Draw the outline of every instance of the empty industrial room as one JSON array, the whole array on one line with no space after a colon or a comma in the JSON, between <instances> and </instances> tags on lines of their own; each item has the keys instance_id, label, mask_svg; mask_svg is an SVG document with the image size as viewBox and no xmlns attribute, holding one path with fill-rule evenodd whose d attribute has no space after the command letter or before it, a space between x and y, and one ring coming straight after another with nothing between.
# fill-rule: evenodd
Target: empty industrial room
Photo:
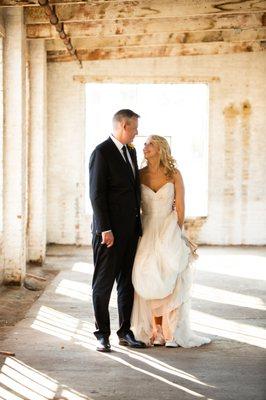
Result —
<instances>
[{"instance_id":1,"label":"empty industrial room","mask_svg":"<svg viewBox=\"0 0 266 400\"><path fill-rule=\"evenodd\" d=\"M161 399L264 400L266 395L265 378L266 185L266 121L265 104L266 82L266 1L164 0L0 0L0 400L100 400Z\"/></svg>"}]
</instances>

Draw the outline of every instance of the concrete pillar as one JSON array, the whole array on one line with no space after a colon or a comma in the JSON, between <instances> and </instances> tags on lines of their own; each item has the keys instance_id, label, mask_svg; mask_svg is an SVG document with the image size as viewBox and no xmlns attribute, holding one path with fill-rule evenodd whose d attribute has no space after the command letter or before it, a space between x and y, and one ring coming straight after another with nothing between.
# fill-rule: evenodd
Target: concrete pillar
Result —
<instances>
[{"instance_id":1,"label":"concrete pillar","mask_svg":"<svg viewBox=\"0 0 266 400\"><path fill-rule=\"evenodd\" d=\"M29 136L29 194L28 249L28 260L35 263L42 264L45 258L46 246L46 148L47 135L46 130L47 125L46 122L46 71L47 67L46 62L46 53L44 40L39 39L30 41L29 52L29 66L30 88L30 113Z\"/></svg>"},{"instance_id":2,"label":"concrete pillar","mask_svg":"<svg viewBox=\"0 0 266 400\"><path fill-rule=\"evenodd\" d=\"M4 269L3 250L3 39L1 33L1 13L0 16L0 285L3 280Z\"/></svg>"},{"instance_id":3,"label":"concrete pillar","mask_svg":"<svg viewBox=\"0 0 266 400\"><path fill-rule=\"evenodd\" d=\"M5 36L4 20L3 13L4 15L4 13L3 9L0 9L0 38Z\"/></svg>"},{"instance_id":4,"label":"concrete pillar","mask_svg":"<svg viewBox=\"0 0 266 400\"><path fill-rule=\"evenodd\" d=\"M25 116L25 47L26 43L25 32L25 28L23 22L23 8L18 7L6 8L5 15L4 65L4 179L3 184L4 190L3 197L3 217L4 269L4 283L20 285L24 278L26 270L26 168L27 166Z\"/></svg>"}]
</instances>

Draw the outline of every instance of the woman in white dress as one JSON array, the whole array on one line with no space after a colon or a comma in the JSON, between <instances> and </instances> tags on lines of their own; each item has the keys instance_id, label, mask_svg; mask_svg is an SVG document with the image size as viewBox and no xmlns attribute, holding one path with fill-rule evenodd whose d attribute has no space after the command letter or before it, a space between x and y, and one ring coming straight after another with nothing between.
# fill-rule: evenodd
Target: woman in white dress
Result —
<instances>
[{"instance_id":1,"label":"woman in white dress","mask_svg":"<svg viewBox=\"0 0 266 400\"><path fill-rule=\"evenodd\" d=\"M190 303L190 293L193 272L192 265L192 253L187 241L182 235L182 229L184 221L184 187L181 174L176 168L168 143L163 137L152 135L147 140L144 146L144 154L147 164L140 172L142 199L142 215L143 235L139 242L134 264L132 276L135 293L131 324L136 337L149 345L164 345L168 347L182 346L187 348L209 343L211 339L198 336L191 331L189 319Z\"/></svg>"}]
</instances>

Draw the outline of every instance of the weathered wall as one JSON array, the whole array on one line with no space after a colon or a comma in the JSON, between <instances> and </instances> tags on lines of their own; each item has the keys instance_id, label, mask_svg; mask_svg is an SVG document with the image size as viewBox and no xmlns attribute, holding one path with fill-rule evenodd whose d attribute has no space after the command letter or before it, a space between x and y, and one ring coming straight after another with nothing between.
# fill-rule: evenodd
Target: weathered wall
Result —
<instances>
[{"instance_id":1,"label":"weathered wall","mask_svg":"<svg viewBox=\"0 0 266 400\"><path fill-rule=\"evenodd\" d=\"M73 73L77 73L76 64L69 64L61 63L54 65L48 65L48 95L47 99L48 109L48 127L47 172L48 176L47 181L47 241L59 243L74 243L79 244L88 242L88 219L84 215L84 182L85 164L84 160L85 134L85 90L84 85L73 81Z\"/></svg>"},{"instance_id":2,"label":"weathered wall","mask_svg":"<svg viewBox=\"0 0 266 400\"><path fill-rule=\"evenodd\" d=\"M198 230L198 239L200 243L219 244L266 244L266 192L265 183L266 166L265 162L266 144L265 126L266 120L264 105L266 57L264 53L239 53L241 54L187 57L84 62L82 71L76 63L48 63L48 218L47 225L49 242L87 244L90 239L90 218L84 213L85 205L84 191L85 95L84 85L77 80L73 80L73 75L83 75L96 78L105 77L118 82L137 79L156 77L156 81L172 80L176 82L184 80L193 81L198 79L210 82L210 123L209 146L209 210L207 219Z\"/></svg>"}]
</instances>

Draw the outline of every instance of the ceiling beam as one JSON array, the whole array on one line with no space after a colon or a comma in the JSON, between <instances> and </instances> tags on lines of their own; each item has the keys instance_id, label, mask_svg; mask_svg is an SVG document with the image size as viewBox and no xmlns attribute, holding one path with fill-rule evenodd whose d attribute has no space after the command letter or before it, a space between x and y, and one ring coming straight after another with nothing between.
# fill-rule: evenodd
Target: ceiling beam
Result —
<instances>
[{"instance_id":1,"label":"ceiling beam","mask_svg":"<svg viewBox=\"0 0 266 400\"><path fill-rule=\"evenodd\" d=\"M157 76L153 74L151 75L121 75L121 73L118 75L94 74L92 73L90 76L89 74L75 75L73 76L73 80L77 82L85 84L91 82L99 82L134 83L195 83L216 83L221 81L220 76L208 75L172 75L163 76L161 75Z\"/></svg>"},{"instance_id":2,"label":"ceiling beam","mask_svg":"<svg viewBox=\"0 0 266 400\"><path fill-rule=\"evenodd\" d=\"M107 48L115 48L124 46L129 47L156 46L172 45L174 46L178 44L187 43L193 44L194 43L229 42L245 42L266 40L266 28L261 28L257 29L251 29L242 31L232 30L208 32L205 31L159 34L137 35L131 36L99 37L99 36L84 38L76 38L72 39L73 46L79 50L84 49ZM65 47L61 40L48 40L46 43L46 49L49 51L63 50Z\"/></svg>"},{"instance_id":3,"label":"ceiling beam","mask_svg":"<svg viewBox=\"0 0 266 400\"><path fill-rule=\"evenodd\" d=\"M96 49L78 50L78 57L83 61L114 59L135 58L160 57L168 57L200 55L207 55L226 54L246 52L259 52L265 49L263 42L252 42L230 43L225 42L223 43L211 43L189 44L182 44L174 46L146 46L132 47L106 48ZM50 62L59 62L72 61L72 59L66 51L47 51L47 60Z\"/></svg>"},{"instance_id":4,"label":"ceiling beam","mask_svg":"<svg viewBox=\"0 0 266 400\"><path fill-rule=\"evenodd\" d=\"M248 12L265 10L266 5L264 0L226 0L228 1L220 0L221 1L213 0L204 0L200 1L196 0L178 0L178 8L180 11L181 15L188 15L212 13L223 12ZM115 0L50 0L50 4L55 5L83 5L104 8L110 6L118 6L122 11L124 7L136 6L140 5L147 10L145 12L152 12L153 7L157 11L158 3L160 8L165 3L177 4L176 0L165 0L161 1L157 0L141 0L137 1ZM20 6L27 7L38 6L38 0L1 0L1 7Z\"/></svg>"},{"instance_id":5,"label":"ceiling beam","mask_svg":"<svg viewBox=\"0 0 266 400\"><path fill-rule=\"evenodd\" d=\"M11 7L15 6L26 7L39 6L38 1L39 0L1 0L0 7ZM50 0L50 4L54 5L58 4L62 5L63 4L80 4L89 3L93 4L93 1L87 0ZM104 0L107 1L113 1L111 0Z\"/></svg>"},{"instance_id":6,"label":"ceiling beam","mask_svg":"<svg viewBox=\"0 0 266 400\"><path fill-rule=\"evenodd\" d=\"M232 14L196 17L188 17L162 18L159 20L154 18L148 19L144 21L140 20L129 20L103 21L99 21L72 23L64 23L64 27L67 34L73 37L106 36L127 35L156 34L157 33L170 33L201 31L213 31L231 29L239 29L243 30L247 29L260 28L266 25L266 13L257 13L253 14L240 14L236 15ZM35 24L26 26L28 39L41 38L50 39L58 37L56 30L47 22L46 24Z\"/></svg>"},{"instance_id":7,"label":"ceiling beam","mask_svg":"<svg viewBox=\"0 0 266 400\"><path fill-rule=\"evenodd\" d=\"M192 0L188 1L164 0L141 0L143 1L105 2L94 2L93 5L89 3L70 5L56 5L56 14L61 22L73 22L102 20L133 19L166 18L171 18L191 16L199 16L211 14L236 13L245 13L266 12L266 1L262 0L236 1L198 1ZM47 17L43 9L39 7L25 8L25 24L47 23ZM54 3L50 0L50 4Z\"/></svg>"}]
</instances>

